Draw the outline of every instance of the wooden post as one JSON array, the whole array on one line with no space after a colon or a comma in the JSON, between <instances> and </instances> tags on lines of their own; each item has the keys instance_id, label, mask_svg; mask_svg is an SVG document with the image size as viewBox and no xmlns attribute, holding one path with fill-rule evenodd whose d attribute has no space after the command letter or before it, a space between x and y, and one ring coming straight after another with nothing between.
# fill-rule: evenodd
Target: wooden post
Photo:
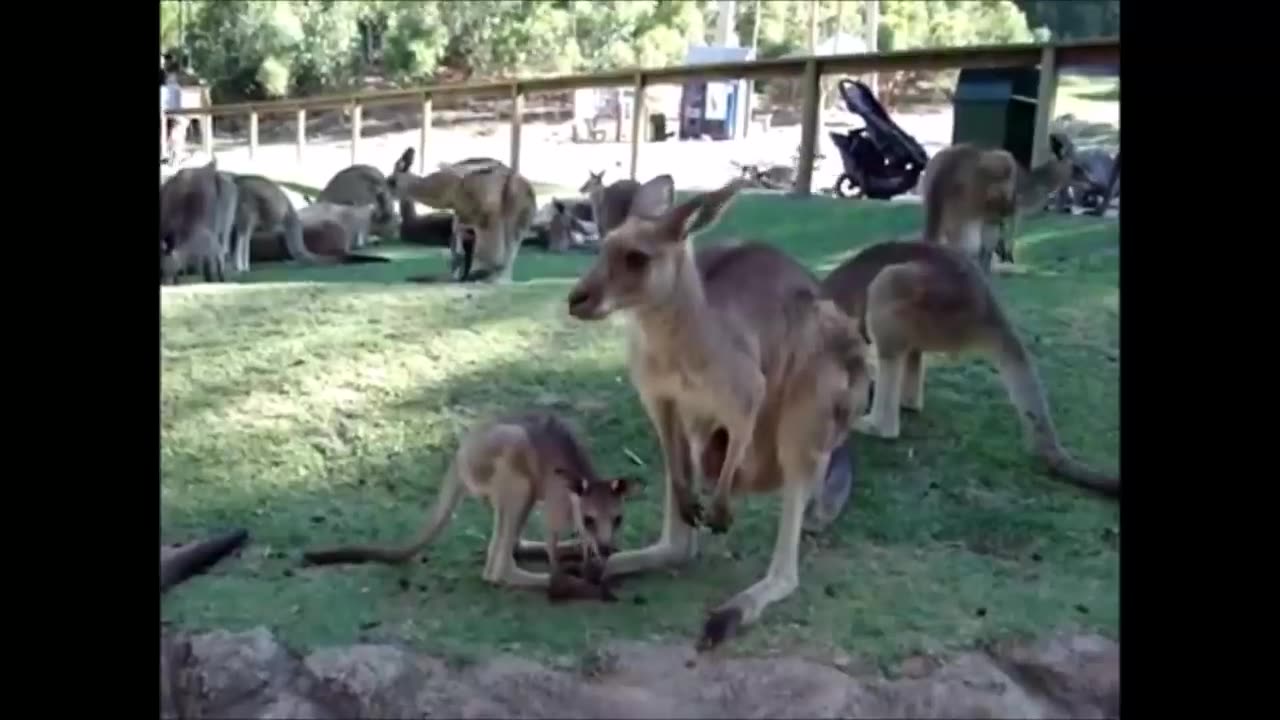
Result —
<instances>
[{"instance_id":1,"label":"wooden post","mask_svg":"<svg viewBox=\"0 0 1280 720\"><path fill-rule=\"evenodd\" d=\"M428 141L433 119L433 102L432 98L429 94L423 96L422 105L422 126L420 132L419 174L426 175L426 160Z\"/></svg>"},{"instance_id":2,"label":"wooden post","mask_svg":"<svg viewBox=\"0 0 1280 720\"><path fill-rule=\"evenodd\" d=\"M806 62L803 83L802 132L796 177L792 194L799 197L811 195L812 178L819 116L820 68L816 59L811 59Z\"/></svg>"},{"instance_id":3,"label":"wooden post","mask_svg":"<svg viewBox=\"0 0 1280 720\"><path fill-rule=\"evenodd\" d=\"M351 163L356 165L362 126L362 107L357 99L353 104L352 113L351 140Z\"/></svg>"},{"instance_id":4,"label":"wooden post","mask_svg":"<svg viewBox=\"0 0 1280 720\"><path fill-rule=\"evenodd\" d=\"M296 112L296 121L297 125L296 134L296 148L297 162L301 163L303 159L303 154L306 143L306 109L298 109Z\"/></svg>"},{"instance_id":5,"label":"wooden post","mask_svg":"<svg viewBox=\"0 0 1280 720\"><path fill-rule=\"evenodd\" d=\"M521 138L522 118L524 103L524 96L517 82L512 87L512 107L510 137L510 168L515 173L519 173L521 149Z\"/></svg>"},{"instance_id":6,"label":"wooden post","mask_svg":"<svg viewBox=\"0 0 1280 720\"><path fill-rule=\"evenodd\" d=\"M878 48L879 8L879 0L865 0L866 15L864 25L866 52L871 53L876 53ZM879 94L878 73L873 71L867 75L866 80L868 86L877 97Z\"/></svg>"},{"instance_id":7,"label":"wooden post","mask_svg":"<svg viewBox=\"0 0 1280 720\"><path fill-rule=\"evenodd\" d=\"M621 142L623 133L624 117L624 112L622 100L622 92L621 88L615 88L616 98L617 116L615 126L615 142Z\"/></svg>"},{"instance_id":8,"label":"wooden post","mask_svg":"<svg viewBox=\"0 0 1280 720\"><path fill-rule=\"evenodd\" d=\"M747 80L746 89L746 96L744 100L744 111L745 123L742 129L742 138L747 139L752 123L752 113L755 90L755 78ZM760 16L762 9L760 0L755 0L752 39L752 61L757 60L760 22Z\"/></svg>"},{"instance_id":9,"label":"wooden post","mask_svg":"<svg viewBox=\"0 0 1280 720\"><path fill-rule=\"evenodd\" d=\"M213 115L210 114L202 116L203 149L206 155L211 159L213 158Z\"/></svg>"},{"instance_id":10,"label":"wooden post","mask_svg":"<svg viewBox=\"0 0 1280 720\"><path fill-rule=\"evenodd\" d=\"M257 112L251 112L249 116L249 156L251 160L256 156L259 142L259 117Z\"/></svg>"},{"instance_id":11,"label":"wooden post","mask_svg":"<svg viewBox=\"0 0 1280 720\"><path fill-rule=\"evenodd\" d=\"M160 112L160 151L162 159L167 157L167 131L166 114L162 105L161 107Z\"/></svg>"},{"instance_id":12,"label":"wooden post","mask_svg":"<svg viewBox=\"0 0 1280 720\"><path fill-rule=\"evenodd\" d=\"M635 77L632 127L630 169L630 179L635 180L637 176L639 147L645 131L644 123L645 109L645 99L646 79L642 73L637 73Z\"/></svg>"},{"instance_id":13,"label":"wooden post","mask_svg":"<svg viewBox=\"0 0 1280 720\"><path fill-rule=\"evenodd\" d=\"M1059 78L1059 72L1056 55L1056 49L1052 46L1048 46L1043 49L1039 70L1039 81L1031 163L1033 168L1046 161L1052 153L1049 142L1049 129L1053 116Z\"/></svg>"}]
</instances>

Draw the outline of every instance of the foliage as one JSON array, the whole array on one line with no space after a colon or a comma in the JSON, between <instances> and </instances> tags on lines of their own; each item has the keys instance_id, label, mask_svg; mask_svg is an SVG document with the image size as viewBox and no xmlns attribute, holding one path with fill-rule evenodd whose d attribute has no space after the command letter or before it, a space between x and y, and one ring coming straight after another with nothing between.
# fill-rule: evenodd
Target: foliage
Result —
<instances>
[{"instance_id":1,"label":"foliage","mask_svg":"<svg viewBox=\"0 0 1280 720\"><path fill-rule=\"evenodd\" d=\"M1103 37L1118 37L1120 33L1120 17L1119 0L1074 0L1067 2L1056 0L1015 0L1016 4L1025 12L1029 26L1035 29L1044 28L1052 38L1060 41L1067 40Z\"/></svg>"},{"instance_id":2,"label":"foliage","mask_svg":"<svg viewBox=\"0 0 1280 720\"><path fill-rule=\"evenodd\" d=\"M288 92L290 80L290 71L287 65L274 56L268 56L259 67L255 77L259 86L267 97L274 98L284 97Z\"/></svg>"},{"instance_id":3,"label":"foliage","mask_svg":"<svg viewBox=\"0 0 1280 720\"><path fill-rule=\"evenodd\" d=\"M452 75L487 77L545 74L678 64L690 46L711 41L719 5L709 0L607 0L596 2L529 0L470 0L463 2L297 0L286 2L239 0L186 2L185 38L178 38L178 3L161 2L160 40L163 48L182 43L190 53L197 72L211 83L216 100L262 97L271 94L259 78L280 76L279 68L259 72L263 63L272 57L288 71L291 94L309 94L346 87L358 74L377 70L395 83L427 82L446 70ZM1031 41L1030 27L1045 26L1057 36L1072 36L1118 25L1118 5L1112 1L1079 0L1071 3L1012 2L1008 0L953 1L881 0L878 42L880 49L888 49ZM808 49L810 0L770 0L762 3L738 2L735 26L741 44L750 45L759 9L759 56L768 58ZM818 1L818 38L826 38L838 31L863 36L865 2ZM1021 7L1034 17L1030 25Z\"/></svg>"}]
</instances>

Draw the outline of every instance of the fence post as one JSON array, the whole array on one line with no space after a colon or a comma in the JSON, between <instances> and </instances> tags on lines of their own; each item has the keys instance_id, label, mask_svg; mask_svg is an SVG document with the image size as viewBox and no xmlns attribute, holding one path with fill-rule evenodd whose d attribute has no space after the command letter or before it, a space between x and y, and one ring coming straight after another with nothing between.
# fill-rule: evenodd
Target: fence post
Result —
<instances>
[{"instance_id":1,"label":"fence post","mask_svg":"<svg viewBox=\"0 0 1280 720\"><path fill-rule=\"evenodd\" d=\"M362 107L358 99L353 100L352 115L351 138L351 165L356 164L362 127Z\"/></svg>"},{"instance_id":2,"label":"fence post","mask_svg":"<svg viewBox=\"0 0 1280 720\"><path fill-rule=\"evenodd\" d=\"M1050 158L1051 152L1049 141L1049 130L1053 115L1059 79L1059 72L1055 47L1051 45L1043 48L1039 70L1039 80L1031 162L1033 168Z\"/></svg>"},{"instance_id":3,"label":"fence post","mask_svg":"<svg viewBox=\"0 0 1280 720\"><path fill-rule=\"evenodd\" d=\"M510 139L510 168L515 173L519 173L519 168L521 149L521 134L524 97L518 83L512 83L512 109Z\"/></svg>"},{"instance_id":4,"label":"fence post","mask_svg":"<svg viewBox=\"0 0 1280 720\"><path fill-rule=\"evenodd\" d=\"M160 111L160 143L161 159L165 158L167 155L167 120L165 111L162 104Z\"/></svg>"},{"instance_id":5,"label":"fence post","mask_svg":"<svg viewBox=\"0 0 1280 720\"><path fill-rule=\"evenodd\" d=\"M301 163L303 159L303 153L306 142L306 111L303 107L296 111L296 120L297 124L296 135L296 148L297 162Z\"/></svg>"},{"instance_id":6,"label":"fence post","mask_svg":"<svg viewBox=\"0 0 1280 720\"><path fill-rule=\"evenodd\" d=\"M419 175L426 175L426 160L428 140L433 118L433 100L431 94L424 94L422 102L422 126L420 132Z\"/></svg>"},{"instance_id":7,"label":"fence post","mask_svg":"<svg viewBox=\"0 0 1280 720\"><path fill-rule=\"evenodd\" d=\"M644 122L646 113L645 94L647 82L643 73L636 73L634 87L633 113L630 165L630 179L635 180L638 172L638 157L640 144L645 132Z\"/></svg>"},{"instance_id":8,"label":"fence post","mask_svg":"<svg viewBox=\"0 0 1280 720\"><path fill-rule=\"evenodd\" d=\"M820 76L820 68L817 59L810 59L806 63L804 72L801 139L796 177L792 194L798 197L810 196L811 192L815 150L819 116Z\"/></svg>"},{"instance_id":9,"label":"fence post","mask_svg":"<svg viewBox=\"0 0 1280 720\"><path fill-rule=\"evenodd\" d=\"M202 124L203 148L206 155L211 159L213 158L213 120L214 116L211 114L202 116Z\"/></svg>"},{"instance_id":10,"label":"fence post","mask_svg":"<svg viewBox=\"0 0 1280 720\"><path fill-rule=\"evenodd\" d=\"M259 142L259 117L257 111L252 111L249 116L249 155L250 159L254 159L257 153Z\"/></svg>"}]
</instances>

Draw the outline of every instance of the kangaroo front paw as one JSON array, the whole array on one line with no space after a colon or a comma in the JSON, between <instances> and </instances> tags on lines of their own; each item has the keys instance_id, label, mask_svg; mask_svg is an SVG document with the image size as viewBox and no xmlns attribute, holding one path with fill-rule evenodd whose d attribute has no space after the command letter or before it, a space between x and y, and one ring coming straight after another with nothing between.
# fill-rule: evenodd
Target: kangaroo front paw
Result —
<instances>
[{"instance_id":1,"label":"kangaroo front paw","mask_svg":"<svg viewBox=\"0 0 1280 720\"><path fill-rule=\"evenodd\" d=\"M710 513L707 519L707 526L711 529L714 534L722 534L728 531L733 522L733 516L727 500L721 500L718 498L712 501Z\"/></svg>"},{"instance_id":2,"label":"kangaroo front paw","mask_svg":"<svg viewBox=\"0 0 1280 720\"><path fill-rule=\"evenodd\" d=\"M679 510L682 520L689 526L693 528L699 527L702 523L704 517L704 513L702 505L700 501L690 493L687 493L685 497L680 500L679 505Z\"/></svg>"}]
</instances>

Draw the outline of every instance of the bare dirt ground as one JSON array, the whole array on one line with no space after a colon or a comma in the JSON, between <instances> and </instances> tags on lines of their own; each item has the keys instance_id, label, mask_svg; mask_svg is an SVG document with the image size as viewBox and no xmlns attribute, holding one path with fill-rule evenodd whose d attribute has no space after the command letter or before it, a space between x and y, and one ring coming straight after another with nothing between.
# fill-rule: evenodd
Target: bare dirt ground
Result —
<instances>
[{"instance_id":1,"label":"bare dirt ground","mask_svg":"<svg viewBox=\"0 0 1280 720\"><path fill-rule=\"evenodd\" d=\"M1119 645L1100 636L1060 634L1034 643L1007 643L945 659L915 656L888 671L861 666L849 657L807 658L792 656L749 658L697 655L688 647L631 643L613 645L553 667L506 655L473 664L413 654L393 646L372 644L320 649L304 656L282 645L265 627L238 633L218 631L197 635L163 631L161 642L161 717L318 718L363 717L560 718L908 717L913 718L989 717L994 718L1119 717Z\"/></svg>"}]
</instances>

